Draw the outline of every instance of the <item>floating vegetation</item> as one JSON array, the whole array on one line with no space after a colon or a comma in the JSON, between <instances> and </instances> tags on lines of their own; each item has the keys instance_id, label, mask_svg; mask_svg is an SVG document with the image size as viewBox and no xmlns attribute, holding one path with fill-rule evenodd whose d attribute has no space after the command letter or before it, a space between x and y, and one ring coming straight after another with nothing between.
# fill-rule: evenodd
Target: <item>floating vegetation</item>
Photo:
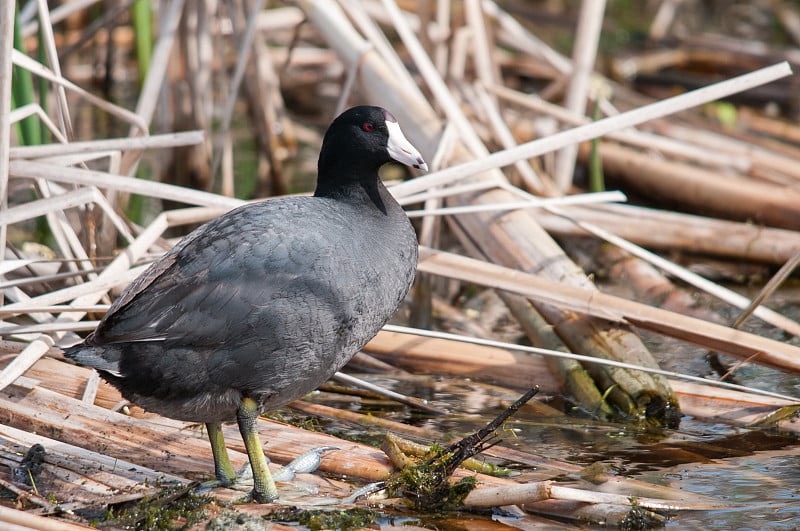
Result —
<instances>
[{"instance_id":1,"label":"floating vegetation","mask_svg":"<svg viewBox=\"0 0 800 531\"><path fill-rule=\"evenodd\" d=\"M428 511L460 507L465 497L477 484L477 480L471 476L463 478L457 482L452 484L448 481L448 477L443 475L441 465L424 463L419 465L405 468L397 475L392 477L387 483L387 490L393 494L402 495L412 502L418 508L424 508Z\"/></svg>"},{"instance_id":2,"label":"floating vegetation","mask_svg":"<svg viewBox=\"0 0 800 531\"><path fill-rule=\"evenodd\" d=\"M623 520L619 524L620 529L632 531L639 531L663 527L663 521L652 517L653 513L639 506L634 506Z\"/></svg>"},{"instance_id":3,"label":"floating vegetation","mask_svg":"<svg viewBox=\"0 0 800 531\"><path fill-rule=\"evenodd\" d=\"M296 508L285 508L264 517L272 521L290 524L297 524L313 531L324 529L333 529L345 531L365 527L377 522L381 514L373 510L362 508L357 508L337 510L308 510Z\"/></svg>"},{"instance_id":4,"label":"floating vegetation","mask_svg":"<svg viewBox=\"0 0 800 531\"><path fill-rule=\"evenodd\" d=\"M96 527L101 528L109 527L147 531L168 531L186 529L203 520L207 515L207 506L214 501L211 496L193 494L194 485L167 488L154 497L146 496L137 501L133 506L122 509L109 508L103 520L92 522Z\"/></svg>"}]
</instances>

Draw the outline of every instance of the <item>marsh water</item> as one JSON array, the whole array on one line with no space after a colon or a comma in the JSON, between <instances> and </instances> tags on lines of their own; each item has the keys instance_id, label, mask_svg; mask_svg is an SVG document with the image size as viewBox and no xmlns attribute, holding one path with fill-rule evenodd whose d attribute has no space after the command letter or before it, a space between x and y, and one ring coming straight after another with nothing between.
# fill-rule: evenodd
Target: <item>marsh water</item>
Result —
<instances>
[{"instance_id":1,"label":"marsh water","mask_svg":"<svg viewBox=\"0 0 800 531\"><path fill-rule=\"evenodd\" d=\"M766 529L791 530L800 528L800 440L797 434L774 429L751 428L684 416L676 428L645 427L566 416L555 417L538 415L536 408L523 408L504 427L501 437L504 445L543 457L601 470L607 473L715 498L736 506L725 510L670 513L667 527L682 529L724 530L731 529ZM345 397L325 392L318 393L313 399L332 405L432 429L450 438L471 433L497 415L509 402L515 392L477 381L461 378L422 376L393 377L363 374L364 378L402 393L428 400L431 404L452 413L442 416L423 414L400 405L387 406L385 401ZM644 335L646 341L666 369L713 377L704 351L678 342ZM742 384L800 397L800 377L756 365L747 365L738 374ZM330 421L323 421L326 431L378 445L383 435L383 430L362 429ZM770 306L793 318L798 318L800 290L789 287L777 296ZM781 334L753 322L746 325L752 331L778 339ZM537 399L562 408L564 396L536 396ZM448 527L444 521L428 522L419 521L423 526ZM735 314L734 310L716 308L724 318ZM458 528L472 528L463 520L459 520ZM491 517L475 515L478 520Z\"/></svg>"},{"instance_id":2,"label":"marsh water","mask_svg":"<svg viewBox=\"0 0 800 531\"><path fill-rule=\"evenodd\" d=\"M685 417L677 429L633 427L625 424L603 423L568 417L542 417L524 409L504 425L501 435L504 445L546 458L599 469L607 473L700 494L738 505L726 510L671 513L667 528L721 530L729 529L797 529L800 524L800 448L797 435L770 429L752 429ZM507 395L495 387L464 379L415 377L405 379L360 375L397 391L428 399L430 403L454 413L446 416L424 415L402 406L386 407L386 403L320 393L315 397L324 403L430 428L451 437L469 434L499 413ZM322 421L326 431L378 445L383 436L382 429L362 429L329 421ZM446 519L427 523L422 514L418 523L426 527L447 528ZM460 518L456 528L472 528ZM486 515L474 515L476 520L489 519Z\"/></svg>"}]
</instances>

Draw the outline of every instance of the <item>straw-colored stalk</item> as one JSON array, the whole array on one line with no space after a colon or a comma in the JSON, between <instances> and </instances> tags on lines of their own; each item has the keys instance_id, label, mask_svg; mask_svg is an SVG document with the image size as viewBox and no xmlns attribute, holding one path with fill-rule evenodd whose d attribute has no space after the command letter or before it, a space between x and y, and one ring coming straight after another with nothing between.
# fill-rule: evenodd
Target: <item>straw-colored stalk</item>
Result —
<instances>
[{"instance_id":1,"label":"straw-colored stalk","mask_svg":"<svg viewBox=\"0 0 800 531\"><path fill-rule=\"evenodd\" d=\"M594 71L594 67L605 10L606 0L583 0L581 4L573 52L573 68L568 83L564 106L569 111L578 115L585 115L586 102L589 95L591 77ZM558 189L563 193L568 191L571 185L577 156L577 143L560 150L556 156L555 179Z\"/></svg>"},{"instance_id":2,"label":"straw-colored stalk","mask_svg":"<svg viewBox=\"0 0 800 531\"><path fill-rule=\"evenodd\" d=\"M7 200L9 165L9 154L11 139L11 123L10 118L12 94L12 64L11 55L13 48L15 2L6 2L3 6L0 15L0 211L4 211L8 205ZM7 227L0 227L0 248L5 248Z\"/></svg>"}]
</instances>

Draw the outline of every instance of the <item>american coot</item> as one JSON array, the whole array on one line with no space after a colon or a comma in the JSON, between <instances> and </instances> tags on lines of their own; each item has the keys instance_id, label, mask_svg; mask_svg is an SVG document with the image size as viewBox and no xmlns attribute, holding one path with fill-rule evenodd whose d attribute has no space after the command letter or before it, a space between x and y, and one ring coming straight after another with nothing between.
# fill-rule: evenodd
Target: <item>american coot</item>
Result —
<instances>
[{"instance_id":1,"label":"american coot","mask_svg":"<svg viewBox=\"0 0 800 531\"><path fill-rule=\"evenodd\" d=\"M257 434L256 419L262 411L279 407L308 393L327 380L378 332L405 297L415 274L418 248L415 233L406 215L378 178L378 169L391 159L424 170L428 168L417 150L404 137L394 116L379 107L362 106L349 109L336 118L325 134L319 158L317 187L313 197L288 197L244 205L196 229L150 267L121 294L95 330L82 344L66 349L66 355L80 364L95 368L130 401L158 414L181 420L206 423L215 463L216 478L228 486L236 480L222 436L221 422L237 420L254 474L253 500L266 504L278 496Z\"/></svg>"}]
</instances>

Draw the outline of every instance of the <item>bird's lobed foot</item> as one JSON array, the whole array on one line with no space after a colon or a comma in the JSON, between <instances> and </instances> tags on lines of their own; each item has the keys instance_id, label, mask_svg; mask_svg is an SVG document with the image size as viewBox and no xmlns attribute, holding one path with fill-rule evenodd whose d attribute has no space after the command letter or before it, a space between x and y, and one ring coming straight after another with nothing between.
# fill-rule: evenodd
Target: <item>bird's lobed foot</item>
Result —
<instances>
[{"instance_id":1,"label":"bird's lobed foot","mask_svg":"<svg viewBox=\"0 0 800 531\"><path fill-rule=\"evenodd\" d=\"M197 487L196 492L204 493L216 488L228 488L241 491L245 491L252 488L253 482L252 468L247 463L234 477L229 477L218 473L215 479L203 482Z\"/></svg>"},{"instance_id":2,"label":"bird's lobed foot","mask_svg":"<svg viewBox=\"0 0 800 531\"><path fill-rule=\"evenodd\" d=\"M265 492L258 492L254 489L251 493L251 498L253 502L263 504L271 503L278 500L279 497L277 493L273 494L269 494Z\"/></svg>"},{"instance_id":3,"label":"bird's lobed foot","mask_svg":"<svg viewBox=\"0 0 800 531\"><path fill-rule=\"evenodd\" d=\"M331 451L340 449L332 446L325 446L311 449L302 454L273 474L273 480L281 482L287 482L292 481L297 473L311 473L317 470L321 463L322 456Z\"/></svg>"},{"instance_id":4,"label":"bird's lobed foot","mask_svg":"<svg viewBox=\"0 0 800 531\"><path fill-rule=\"evenodd\" d=\"M242 504L253 502L260 503L270 503L278 500L278 494L270 495L266 493L257 493L253 487L253 479L252 468L248 462L233 478L224 476L204 482L197 487L196 492L203 493L220 487L243 491L251 489L247 494L238 499L233 503ZM286 483L291 482L294 478L296 473L310 473L315 471L319 466L322 458L325 454L338 448L330 446L313 448L305 452L283 467L272 475L275 481Z\"/></svg>"},{"instance_id":5,"label":"bird's lobed foot","mask_svg":"<svg viewBox=\"0 0 800 531\"><path fill-rule=\"evenodd\" d=\"M254 489L246 494L234 500L233 503L239 505L253 503L265 504L272 503L278 500L278 494L270 495L266 493L258 492Z\"/></svg>"}]
</instances>

